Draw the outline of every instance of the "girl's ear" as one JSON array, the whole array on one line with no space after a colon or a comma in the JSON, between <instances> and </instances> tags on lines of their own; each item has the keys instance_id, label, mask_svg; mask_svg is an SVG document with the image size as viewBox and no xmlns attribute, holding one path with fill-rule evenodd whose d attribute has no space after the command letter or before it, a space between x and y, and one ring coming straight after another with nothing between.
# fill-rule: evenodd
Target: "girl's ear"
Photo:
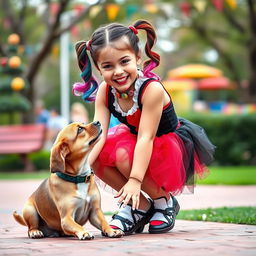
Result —
<instances>
[{"instance_id":1,"label":"girl's ear","mask_svg":"<svg viewBox=\"0 0 256 256\"><path fill-rule=\"evenodd\" d=\"M140 50L137 56L136 55L137 65L140 65L142 61L141 56L141 52Z\"/></svg>"}]
</instances>

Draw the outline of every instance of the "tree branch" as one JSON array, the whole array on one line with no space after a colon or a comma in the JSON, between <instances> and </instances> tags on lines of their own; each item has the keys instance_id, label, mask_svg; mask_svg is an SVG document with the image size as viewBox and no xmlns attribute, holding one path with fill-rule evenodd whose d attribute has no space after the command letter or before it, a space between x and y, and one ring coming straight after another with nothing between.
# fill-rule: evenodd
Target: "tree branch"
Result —
<instances>
[{"instance_id":1,"label":"tree branch","mask_svg":"<svg viewBox=\"0 0 256 256\"><path fill-rule=\"evenodd\" d=\"M43 45L40 51L33 57L29 70L28 70L26 75L27 79L31 82L33 82L34 78L36 75L43 61L49 53L52 46L55 40L60 37L61 34L69 30L76 24L86 16L90 10L91 7L98 4L102 2L102 0L100 0L96 3L85 10L78 16L74 19L73 19L71 23L61 30L60 25L60 21L61 17L66 9L66 8L70 2L70 0L61 0L59 1L60 7L53 23L49 29L46 37L42 45Z\"/></svg>"},{"instance_id":2,"label":"tree branch","mask_svg":"<svg viewBox=\"0 0 256 256\"><path fill-rule=\"evenodd\" d=\"M255 37L256 35L256 13L255 0L247 0L248 8L249 15L250 21L250 28L252 32L254 35Z\"/></svg>"},{"instance_id":3,"label":"tree branch","mask_svg":"<svg viewBox=\"0 0 256 256\"><path fill-rule=\"evenodd\" d=\"M63 28L59 28L57 32L56 30L55 37L57 38L63 33L68 31L74 26L77 24L87 16L93 6L101 4L101 3L105 1L103 0L99 0L98 2L93 5L92 5L86 9L83 10L79 16L77 16L71 20L69 24L65 27Z\"/></svg>"},{"instance_id":4,"label":"tree branch","mask_svg":"<svg viewBox=\"0 0 256 256\"><path fill-rule=\"evenodd\" d=\"M207 41L218 53L223 60L227 67L231 72L233 74L233 78L240 86L240 78L237 71L236 72L236 67L228 55L228 54L225 53L215 40L213 40L209 34L208 34L206 29L195 21L196 20L192 20L192 27L196 32L198 35L200 37Z\"/></svg>"},{"instance_id":5,"label":"tree branch","mask_svg":"<svg viewBox=\"0 0 256 256\"><path fill-rule=\"evenodd\" d=\"M20 37L21 43L23 43L24 36L23 34L22 23L23 25L23 20L19 20L15 14L14 13L12 8L10 4L10 1L2 1L2 6L4 11L5 9L5 15L9 20L13 32L18 34Z\"/></svg>"},{"instance_id":6,"label":"tree branch","mask_svg":"<svg viewBox=\"0 0 256 256\"><path fill-rule=\"evenodd\" d=\"M55 37L58 38L61 34L66 32L68 31L83 19L87 15L91 8L90 6L89 8L83 11L80 15L75 17L76 18L71 19L71 20L69 24L62 28L60 27L55 33Z\"/></svg>"},{"instance_id":7,"label":"tree branch","mask_svg":"<svg viewBox=\"0 0 256 256\"><path fill-rule=\"evenodd\" d=\"M71 0L59 0L60 7L55 17L55 18L49 28L45 39L43 40L42 47L39 52L34 55L31 61L29 68L26 73L26 77L31 85L29 89L28 96L32 103L34 99L34 86L32 86L35 78L43 62L43 61L48 55L49 54L53 44L55 40L59 38L62 33L68 30L74 26L76 24L88 13L89 9L88 9L71 22L68 26L63 29L60 29L61 21L61 16L62 16ZM100 0L94 5L96 5L101 2Z\"/></svg>"},{"instance_id":8,"label":"tree branch","mask_svg":"<svg viewBox=\"0 0 256 256\"><path fill-rule=\"evenodd\" d=\"M21 1L22 3L23 8L22 6L21 10L19 14L19 21L23 21L25 17L27 9L27 0L23 0Z\"/></svg>"},{"instance_id":9,"label":"tree branch","mask_svg":"<svg viewBox=\"0 0 256 256\"><path fill-rule=\"evenodd\" d=\"M245 33L246 30L245 29L235 18L231 13L226 7L224 7L223 12L223 14L226 19L230 24L230 25L241 33Z\"/></svg>"},{"instance_id":10,"label":"tree branch","mask_svg":"<svg viewBox=\"0 0 256 256\"><path fill-rule=\"evenodd\" d=\"M0 44L0 56L5 57L7 56L7 54L3 47L1 43Z\"/></svg>"},{"instance_id":11,"label":"tree branch","mask_svg":"<svg viewBox=\"0 0 256 256\"><path fill-rule=\"evenodd\" d=\"M54 37L55 30L59 27L60 23L60 19L61 15L65 10L70 0L62 0L58 3L60 3L60 7L52 24L49 28L46 37L42 43L42 47L39 52L35 55L34 55L32 59L29 67L25 75L31 86L30 87L27 93L28 100L29 99L32 103L32 107L34 103L34 96L35 92L34 91L35 89L33 85L34 83L35 78L44 60L48 55L53 44L55 40L55 35Z\"/></svg>"}]
</instances>

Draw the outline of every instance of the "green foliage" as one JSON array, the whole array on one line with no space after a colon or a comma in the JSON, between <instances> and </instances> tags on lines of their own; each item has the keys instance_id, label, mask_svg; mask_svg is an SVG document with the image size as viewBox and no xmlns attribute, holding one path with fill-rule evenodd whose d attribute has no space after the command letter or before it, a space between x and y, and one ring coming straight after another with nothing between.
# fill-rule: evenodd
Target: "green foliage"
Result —
<instances>
[{"instance_id":1,"label":"green foliage","mask_svg":"<svg viewBox=\"0 0 256 256\"><path fill-rule=\"evenodd\" d=\"M49 170L50 162L50 153L47 151L42 150L42 151L30 154L30 156L29 157L34 164L37 170Z\"/></svg>"},{"instance_id":2,"label":"green foliage","mask_svg":"<svg viewBox=\"0 0 256 256\"><path fill-rule=\"evenodd\" d=\"M256 122L256 114L240 115L221 115L209 114L205 115L199 114L201 115L192 115L186 116L189 120L203 127L206 131L209 137L213 144L217 145L215 156L215 165L256 165L256 142L255 138Z\"/></svg>"},{"instance_id":3,"label":"green foliage","mask_svg":"<svg viewBox=\"0 0 256 256\"><path fill-rule=\"evenodd\" d=\"M1 77L0 84L0 92L2 96L2 93L11 92L12 92L11 84L12 78L8 77Z\"/></svg>"},{"instance_id":4,"label":"green foliage","mask_svg":"<svg viewBox=\"0 0 256 256\"><path fill-rule=\"evenodd\" d=\"M189 220L200 221L206 221L217 222L230 223L243 224L252 225L256 225L256 207L223 207L221 208L212 208L196 210L183 210L178 214L177 219Z\"/></svg>"},{"instance_id":5,"label":"green foliage","mask_svg":"<svg viewBox=\"0 0 256 256\"><path fill-rule=\"evenodd\" d=\"M16 93L11 94L13 95L1 95L0 98L0 113L13 112L25 112L29 110L31 106L31 103L23 96Z\"/></svg>"},{"instance_id":6,"label":"green foliage","mask_svg":"<svg viewBox=\"0 0 256 256\"><path fill-rule=\"evenodd\" d=\"M210 171L208 176L202 180L198 179L196 183L198 184L215 185L255 185L256 183L256 166L213 166L209 167Z\"/></svg>"},{"instance_id":7,"label":"green foliage","mask_svg":"<svg viewBox=\"0 0 256 256\"><path fill-rule=\"evenodd\" d=\"M26 173L14 171L10 172L0 172L0 180L24 180L24 179L28 180L33 179L33 180L38 179L44 179L48 178L50 174L49 170L45 171L39 171L31 173Z\"/></svg>"},{"instance_id":8,"label":"green foliage","mask_svg":"<svg viewBox=\"0 0 256 256\"><path fill-rule=\"evenodd\" d=\"M1 113L0 116L0 125L13 124L18 124L22 123L22 117L21 113L15 112L11 112L13 113Z\"/></svg>"},{"instance_id":9,"label":"green foliage","mask_svg":"<svg viewBox=\"0 0 256 256\"><path fill-rule=\"evenodd\" d=\"M0 171L9 171L7 172L14 170L22 170L24 166L23 165L21 160L18 155L3 155L1 156L0 157Z\"/></svg>"},{"instance_id":10,"label":"green foliage","mask_svg":"<svg viewBox=\"0 0 256 256\"><path fill-rule=\"evenodd\" d=\"M23 80L24 84L24 88L20 89L23 91L29 87L28 81L22 78L22 74L25 68L25 66L20 63L20 57L18 61L14 61L15 65L8 63L11 57L16 56L18 57L18 45L9 45L6 42L6 52L9 57L5 57L1 60L0 73L0 113L10 113L11 116L15 112L27 112L31 108L31 104L29 100L18 90L15 82L14 87L12 89L13 83L13 79L18 77ZM13 117L9 118L11 124L15 122L13 122Z\"/></svg>"},{"instance_id":11,"label":"green foliage","mask_svg":"<svg viewBox=\"0 0 256 256\"><path fill-rule=\"evenodd\" d=\"M12 68L7 65L3 67L0 67L0 72L1 76L13 75L14 76L20 76L22 73L24 68L25 67L21 65L21 66L16 68Z\"/></svg>"},{"instance_id":12,"label":"green foliage","mask_svg":"<svg viewBox=\"0 0 256 256\"><path fill-rule=\"evenodd\" d=\"M17 170L23 171L24 167L24 166L18 154L12 154L10 155L1 155L0 158L0 171L3 172L8 172L19 171ZM37 170L49 170L50 154L50 152L42 150L42 151L37 152L29 154L29 158L32 162ZM23 177L23 179L25 178L27 177Z\"/></svg>"}]
</instances>

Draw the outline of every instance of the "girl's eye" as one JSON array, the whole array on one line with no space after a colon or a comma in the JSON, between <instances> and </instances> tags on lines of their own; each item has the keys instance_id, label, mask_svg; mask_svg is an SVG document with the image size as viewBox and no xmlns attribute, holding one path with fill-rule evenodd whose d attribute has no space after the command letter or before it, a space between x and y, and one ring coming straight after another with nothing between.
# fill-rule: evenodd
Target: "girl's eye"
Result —
<instances>
[{"instance_id":1,"label":"girl's eye","mask_svg":"<svg viewBox=\"0 0 256 256\"><path fill-rule=\"evenodd\" d=\"M106 69L110 69L111 67L111 65L107 64L109 65L105 65L101 68Z\"/></svg>"},{"instance_id":2,"label":"girl's eye","mask_svg":"<svg viewBox=\"0 0 256 256\"><path fill-rule=\"evenodd\" d=\"M127 59L123 59L125 60L122 60L122 64L126 64L131 60Z\"/></svg>"},{"instance_id":3,"label":"girl's eye","mask_svg":"<svg viewBox=\"0 0 256 256\"><path fill-rule=\"evenodd\" d=\"M78 127L77 134L80 134L84 129L84 127Z\"/></svg>"}]
</instances>

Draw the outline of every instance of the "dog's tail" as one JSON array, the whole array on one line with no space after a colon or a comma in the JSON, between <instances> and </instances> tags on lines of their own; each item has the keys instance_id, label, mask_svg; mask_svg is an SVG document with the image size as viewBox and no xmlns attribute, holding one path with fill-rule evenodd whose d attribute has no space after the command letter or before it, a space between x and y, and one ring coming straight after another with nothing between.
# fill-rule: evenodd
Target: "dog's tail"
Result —
<instances>
[{"instance_id":1,"label":"dog's tail","mask_svg":"<svg viewBox=\"0 0 256 256\"><path fill-rule=\"evenodd\" d=\"M26 226L27 226L25 221L24 218L15 211L14 210L13 215L14 219L20 224Z\"/></svg>"}]
</instances>

